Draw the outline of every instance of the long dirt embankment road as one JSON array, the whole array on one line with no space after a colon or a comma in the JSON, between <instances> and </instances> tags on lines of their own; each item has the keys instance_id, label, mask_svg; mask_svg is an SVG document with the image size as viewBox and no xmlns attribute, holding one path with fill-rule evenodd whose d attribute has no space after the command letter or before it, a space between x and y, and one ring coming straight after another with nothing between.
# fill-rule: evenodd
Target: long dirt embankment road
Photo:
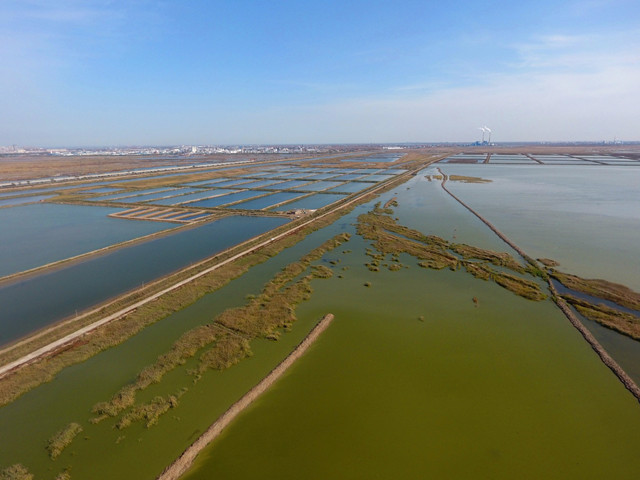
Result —
<instances>
[{"instance_id":1,"label":"long dirt embankment road","mask_svg":"<svg viewBox=\"0 0 640 480\"><path fill-rule=\"evenodd\" d=\"M573 312L567 303L558 294L550 278L547 281L554 301L570 322L574 326L595 352L603 363L612 371L628 391L640 402L640 388L614 359L610 355ZM484 223L500 238L525 259L528 263L537 268L540 268L537 261L528 255L505 235L486 219L450 191L446 186L448 176L438 169L443 178L441 186L449 195Z\"/></svg>"},{"instance_id":2,"label":"long dirt embankment road","mask_svg":"<svg viewBox=\"0 0 640 480\"><path fill-rule=\"evenodd\" d=\"M150 296L143 299L99 320L75 331L34 351L0 367L0 379L15 370L54 352L96 329L123 316L163 295L191 282L263 247L336 212L358 202L363 198L379 191L396 182L409 178L417 171L426 165L422 165L396 176L356 195L351 199L339 204L332 208L302 223L294 225L282 232L256 245L252 245L246 249L210 267ZM94 309L83 316L95 313ZM210 260L207 259L191 268ZM224 254L224 252L219 252L216 256ZM246 242L250 243L253 239Z\"/></svg>"},{"instance_id":3,"label":"long dirt embankment road","mask_svg":"<svg viewBox=\"0 0 640 480\"><path fill-rule=\"evenodd\" d=\"M159 476L157 480L173 480L177 479L188 470L199 453L210 443L245 409L281 377L307 350L329 326L334 319L334 315L329 313L325 315L297 347L262 380L233 405L221 416L189 447Z\"/></svg>"}]
</instances>

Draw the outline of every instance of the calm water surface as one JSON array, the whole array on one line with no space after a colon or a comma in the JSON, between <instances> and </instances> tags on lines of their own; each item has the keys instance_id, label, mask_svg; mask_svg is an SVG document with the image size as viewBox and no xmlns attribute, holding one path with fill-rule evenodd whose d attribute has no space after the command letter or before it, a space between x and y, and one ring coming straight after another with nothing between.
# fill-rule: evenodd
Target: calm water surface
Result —
<instances>
[{"instance_id":1,"label":"calm water surface","mask_svg":"<svg viewBox=\"0 0 640 480\"><path fill-rule=\"evenodd\" d=\"M29 269L149 234L173 228L175 225L158 222L134 221L109 217L106 215L122 210L114 208L49 204L43 203L0 210L0 277Z\"/></svg>"},{"instance_id":2,"label":"calm water surface","mask_svg":"<svg viewBox=\"0 0 640 480\"><path fill-rule=\"evenodd\" d=\"M286 218L252 217L233 216L221 219L217 221L140 244L116 250L95 258L26 280L0 287L0 303L3 307L0 313L0 344L9 342L98 303L109 299L161 276L177 270L287 222Z\"/></svg>"}]
</instances>

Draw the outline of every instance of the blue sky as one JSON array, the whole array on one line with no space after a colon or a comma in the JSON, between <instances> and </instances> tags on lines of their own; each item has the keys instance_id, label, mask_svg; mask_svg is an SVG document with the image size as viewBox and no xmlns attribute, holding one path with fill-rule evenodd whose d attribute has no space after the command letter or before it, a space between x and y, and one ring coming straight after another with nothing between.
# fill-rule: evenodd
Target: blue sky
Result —
<instances>
[{"instance_id":1,"label":"blue sky","mask_svg":"<svg viewBox=\"0 0 640 480\"><path fill-rule=\"evenodd\" d=\"M306 1L99 0L1 0L0 15L0 145L66 146L99 145L281 143L342 143L424 141L472 141L481 137L478 126L490 125L497 141L640 140L640 4L637 0L501 1Z\"/></svg>"}]
</instances>

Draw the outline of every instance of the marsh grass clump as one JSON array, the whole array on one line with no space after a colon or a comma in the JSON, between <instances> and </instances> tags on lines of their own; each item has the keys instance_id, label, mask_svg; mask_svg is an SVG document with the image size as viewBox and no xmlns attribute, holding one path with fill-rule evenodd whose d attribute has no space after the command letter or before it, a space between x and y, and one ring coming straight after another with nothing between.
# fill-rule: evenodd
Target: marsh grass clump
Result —
<instances>
[{"instance_id":1,"label":"marsh grass clump","mask_svg":"<svg viewBox=\"0 0 640 480\"><path fill-rule=\"evenodd\" d=\"M556 267L560 265L558 262L552 259L544 258L538 258L537 260L543 265L546 267Z\"/></svg>"},{"instance_id":2,"label":"marsh grass clump","mask_svg":"<svg viewBox=\"0 0 640 480\"><path fill-rule=\"evenodd\" d=\"M200 358L200 362L197 371L200 374L209 369L219 370L223 370L237 363L243 359L252 355L249 343L247 339L236 335L228 334L216 341L213 347L203 353ZM272 332L267 338L274 336L277 341L280 332Z\"/></svg>"},{"instance_id":3,"label":"marsh grass clump","mask_svg":"<svg viewBox=\"0 0 640 480\"><path fill-rule=\"evenodd\" d=\"M623 285L611 282L601 279L585 279L574 275L562 273L554 270L549 274L567 288L593 296L608 300L633 310L640 310L640 293L634 291Z\"/></svg>"},{"instance_id":4,"label":"marsh grass clump","mask_svg":"<svg viewBox=\"0 0 640 480\"><path fill-rule=\"evenodd\" d=\"M28 469L21 464L15 464L6 468L0 472L0 480L32 480L34 476L28 470Z\"/></svg>"},{"instance_id":5,"label":"marsh grass clump","mask_svg":"<svg viewBox=\"0 0 640 480\"><path fill-rule=\"evenodd\" d=\"M315 265L313 266L312 267L312 274L314 278L321 278L325 279L330 278L333 276L333 272L330 268L323 265Z\"/></svg>"},{"instance_id":6,"label":"marsh grass clump","mask_svg":"<svg viewBox=\"0 0 640 480\"><path fill-rule=\"evenodd\" d=\"M527 299L537 301L542 301L548 297L543 293L538 284L532 281L513 275L507 273L499 272L492 276L493 281L504 288L507 289L520 296Z\"/></svg>"},{"instance_id":7,"label":"marsh grass clump","mask_svg":"<svg viewBox=\"0 0 640 480\"><path fill-rule=\"evenodd\" d=\"M497 252L472 246L465 244L451 244L449 249L462 256L464 260L473 259L483 260L498 266L503 266L511 270L522 273L525 271L524 267L513 258L512 256L505 252Z\"/></svg>"},{"instance_id":8,"label":"marsh grass clump","mask_svg":"<svg viewBox=\"0 0 640 480\"><path fill-rule=\"evenodd\" d=\"M82 427L77 423L71 423L61 430L57 432L48 440L47 450L51 459L57 458L67 446L71 444L76 435L82 432Z\"/></svg>"},{"instance_id":9,"label":"marsh grass clump","mask_svg":"<svg viewBox=\"0 0 640 480\"><path fill-rule=\"evenodd\" d=\"M581 315L606 327L636 340L640 340L640 317L635 315L612 308L603 304L595 304L575 297L567 294L561 297L572 305Z\"/></svg>"},{"instance_id":10,"label":"marsh grass clump","mask_svg":"<svg viewBox=\"0 0 640 480\"><path fill-rule=\"evenodd\" d=\"M132 424L139 421L144 421L147 428L149 428L157 423L160 417L171 409L177 407L179 403L179 398L187 391L184 389L176 395L168 395L167 397L159 396L154 397L150 402L139 405L135 407L130 411L123 415L116 425L117 429L121 430L128 427Z\"/></svg>"}]
</instances>

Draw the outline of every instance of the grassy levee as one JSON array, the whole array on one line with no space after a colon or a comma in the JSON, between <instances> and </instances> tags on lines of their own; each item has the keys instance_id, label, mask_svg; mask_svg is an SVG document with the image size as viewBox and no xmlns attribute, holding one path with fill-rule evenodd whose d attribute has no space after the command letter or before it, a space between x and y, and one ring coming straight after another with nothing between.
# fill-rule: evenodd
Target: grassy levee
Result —
<instances>
[{"instance_id":1,"label":"grassy levee","mask_svg":"<svg viewBox=\"0 0 640 480\"><path fill-rule=\"evenodd\" d=\"M0 406L10 403L24 393L45 382L52 380L56 374L66 367L83 361L98 353L121 343L149 325L172 313L193 303L202 296L219 288L246 272L249 268L262 262L306 237L309 233L330 224L360 204L370 201L379 194L405 182L418 170L437 159L423 156L422 160L413 161L411 170L317 210L311 215L298 219L178 272L165 277L80 314L77 318L67 319L31 337L0 353L0 365L7 365L48 346L84 328L88 328L110 316L118 317L64 344L18 366L0 376ZM130 306L143 303L135 309ZM186 283L176 287L181 281Z\"/></svg>"}]
</instances>

